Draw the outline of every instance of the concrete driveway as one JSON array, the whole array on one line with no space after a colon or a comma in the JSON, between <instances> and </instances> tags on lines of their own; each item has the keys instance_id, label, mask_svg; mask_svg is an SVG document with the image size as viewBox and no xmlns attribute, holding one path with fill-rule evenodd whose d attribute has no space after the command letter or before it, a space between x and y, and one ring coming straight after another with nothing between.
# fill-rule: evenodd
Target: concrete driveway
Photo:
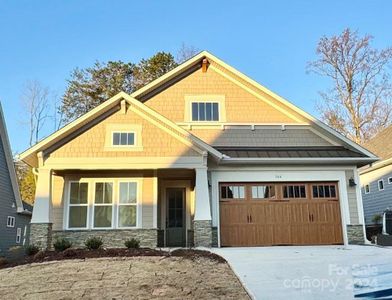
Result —
<instances>
[{"instance_id":1,"label":"concrete driveway","mask_svg":"<svg viewBox=\"0 0 392 300\"><path fill-rule=\"evenodd\" d=\"M269 247L247 248L216 248L212 250L226 259L249 293L252 298L257 299L349 299L384 299L392 297L392 248L383 248L371 246L305 246L303 247Z\"/></svg>"}]
</instances>

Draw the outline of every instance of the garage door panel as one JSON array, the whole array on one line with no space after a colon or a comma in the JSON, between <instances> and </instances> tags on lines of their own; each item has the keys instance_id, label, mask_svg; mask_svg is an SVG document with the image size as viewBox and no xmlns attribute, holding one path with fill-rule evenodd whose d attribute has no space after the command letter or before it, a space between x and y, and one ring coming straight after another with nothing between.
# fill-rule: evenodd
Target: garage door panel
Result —
<instances>
[{"instance_id":1,"label":"garage door panel","mask_svg":"<svg viewBox=\"0 0 392 300\"><path fill-rule=\"evenodd\" d=\"M245 184L241 183L245 192L242 200L220 201L221 246L258 246L281 245L308 245L343 244L343 239L339 199L320 198L325 196L321 191L319 195L312 194L312 183L298 183L294 184L278 183L261 184L275 187L274 199L253 199L251 191L255 183ZM334 185L337 192L337 183L317 183L317 190ZM285 194L281 188L285 185L292 185L291 190L287 189ZM283 199L284 195L292 195L296 199ZM300 189L299 185L306 189L306 197Z\"/></svg>"}]
</instances>

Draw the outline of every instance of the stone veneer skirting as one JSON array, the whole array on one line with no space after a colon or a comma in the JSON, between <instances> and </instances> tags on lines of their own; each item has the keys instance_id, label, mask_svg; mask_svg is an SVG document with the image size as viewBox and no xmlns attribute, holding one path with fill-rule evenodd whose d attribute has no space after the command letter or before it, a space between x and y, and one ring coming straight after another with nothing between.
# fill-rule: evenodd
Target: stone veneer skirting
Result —
<instances>
[{"instance_id":1,"label":"stone veneer skirting","mask_svg":"<svg viewBox=\"0 0 392 300\"><path fill-rule=\"evenodd\" d=\"M209 220L194 220L193 222L194 236L194 244L197 248L199 246L206 247L211 247L212 241L212 232L211 221Z\"/></svg>"},{"instance_id":2,"label":"stone veneer skirting","mask_svg":"<svg viewBox=\"0 0 392 300\"><path fill-rule=\"evenodd\" d=\"M120 230L113 230L77 230L57 231L53 231L53 242L58 238L65 238L72 242L73 247L85 247L85 242L88 238L93 237L101 237L103 240L103 247L112 248L125 248L124 241L134 238L140 241L140 247L146 247L153 248L157 247L158 237L158 229L142 229Z\"/></svg>"},{"instance_id":3,"label":"stone veneer skirting","mask_svg":"<svg viewBox=\"0 0 392 300\"><path fill-rule=\"evenodd\" d=\"M35 245L37 246L41 249L51 249L52 245L52 223L31 223L30 226L30 245Z\"/></svg>"},{"instance_id":4,"label":"stone veneer skirting","mask_svg":"<svg viewBox=\"0 0 392 300\"><path fill-rule=\"evenodd\" d=\"M364 244L365 240L363 229L363 225L347 225L347 230L348 244Z\"/></svg>"},{"instance_id":5,"label":"stone veneer skirting","mask_svg":"<svg viewBox=\"0 0 392 300\"><path fill-rule=\"evenodd\" d=\"M212 227L212 245L210 246L214 247L218 247L218 228L216 227Z\"/></svg>"}]
</instances>

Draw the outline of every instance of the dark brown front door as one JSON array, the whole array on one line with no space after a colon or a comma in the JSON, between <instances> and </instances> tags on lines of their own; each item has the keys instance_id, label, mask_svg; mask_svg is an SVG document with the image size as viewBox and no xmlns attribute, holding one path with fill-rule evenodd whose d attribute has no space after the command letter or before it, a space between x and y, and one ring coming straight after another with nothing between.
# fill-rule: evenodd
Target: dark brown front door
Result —
<instances>
[{"instance_id":1,"label":"dark brown front door","mask_svg":"<svg viewBox=\"0 0 392 300\"><path fill-rule=\"evenodd\" d=\"M186 245L185 224L185 188L167 188L166 193L166 205L167 209L166 212L166 247L183 247Z\"/></svg>"},{"instance_id":2,"label":"dark brown front door","mask_svg":"<svg viewBox=\"0 0 392 300\"><path fill-rule=\"evenodd\" d=\"M312 245L343 244L342 228L337 183L332 182L316 182L314 183L226 183L220 185L220 233L222 246L258 246L281 245Z\"/></svg>"}]
</instances>

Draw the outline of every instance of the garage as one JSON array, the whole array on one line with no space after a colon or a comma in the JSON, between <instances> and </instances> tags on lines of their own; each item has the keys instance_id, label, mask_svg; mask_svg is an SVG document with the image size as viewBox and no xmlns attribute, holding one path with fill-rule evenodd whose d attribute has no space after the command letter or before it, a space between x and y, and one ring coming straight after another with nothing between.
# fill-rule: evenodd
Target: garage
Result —
<instances>
[{"instance_id":1,"label":"garage","mask_svg":"<svg viewBox=\"0 0 392 300\"><path fill-rule=\"evenodd\" d=\"M342 224L339 200L338 182L273 182L269 183L263 182L251 182L247 183L239 182L221 182L219 186L220 236L221 246L230 246L234 247L247 246L299 245L322 245L343 244Z\"/></svg>"}]
</instances>

